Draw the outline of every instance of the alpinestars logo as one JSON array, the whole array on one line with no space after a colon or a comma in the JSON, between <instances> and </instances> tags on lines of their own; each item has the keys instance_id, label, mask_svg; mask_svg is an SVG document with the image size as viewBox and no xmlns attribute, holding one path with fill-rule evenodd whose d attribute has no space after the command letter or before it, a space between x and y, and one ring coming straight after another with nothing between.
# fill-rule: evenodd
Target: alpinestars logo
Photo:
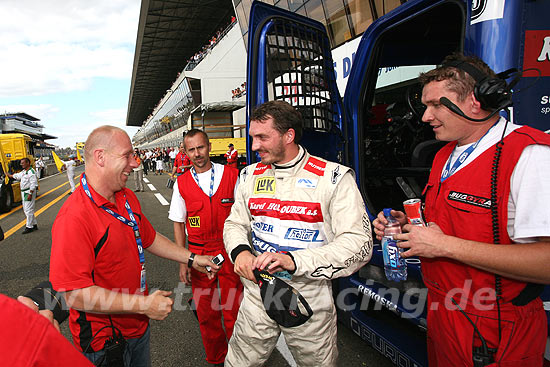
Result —
<instances>
[{"instance_id":1,"label":"alpinestars logo","mask_svg":"<svg viewBox=\"0 0 550 367\"><path fill-rule=\"evenodd\" d=\"M462 193L454 191L450 191L448 198L450 200L459 202L476 206L488 209L492 208L491 207L491 201L490 199L465 193Z\"/></svg>"},{"instance_id":2,"label":"alpinestars logo","mask_svg":"<svg viewBox=\"0 0 550 367\"><path fill-rule=\"evenodd\" d=\"M331 265L324 267L319 267L310 275L313 277L324 277L327 279L332 279L335 273L345 268L341 267L335 267L334 268L332 264Z\"/></svg>"}]
</instances>

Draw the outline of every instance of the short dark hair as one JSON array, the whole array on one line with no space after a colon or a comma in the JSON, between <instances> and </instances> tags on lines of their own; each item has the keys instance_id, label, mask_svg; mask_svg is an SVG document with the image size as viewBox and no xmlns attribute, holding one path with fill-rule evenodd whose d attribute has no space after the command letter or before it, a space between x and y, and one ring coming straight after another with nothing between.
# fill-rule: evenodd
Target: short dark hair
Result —
<instances>
[{"instance_id":1,"label":"short dark hair","mask_svg":"<svg viewBox=\"0 0 550 367\"><path fill-rule=\"evenodd\" d=\"M294 143L298 144L301 139L303 131L303 120L300 112L288 103L283 101L271 101L264 103L256 108L253 112L250 118L250 121L255 121L264 122L270 118L273 118L274 128L281 134L285 134L291 127L295 132Z\"/></svg>"},{"instance_id":2,"label":"short dark hair","mask_svg":"<svg viewBox=\"0 0 550 367\"><path fill-rule=\"evenodd\" d=\"M26 161L29 165L31 163L29 158L25 157L20 160L22 161Z\"/></svg>"},{"instance_id":3,"label":"short dark hair","mask_svg":"<svg viewBox=\"0 0 550 367\"><path fill-rule=\"evenodd\" d=\"M491 78L496 78L495 72L482 60L476 56L466 56L460 53L453 53L445 58L440 66L425 73L421 73L419 76L419 81L423 87L424 86L433 81L447 81L446 87L451 91L456 93L459 101L464 101L467 96L473 91L476 81L473 77L461 69L448 65L452 63L461 62L470 64L480 71L484 73Z\"/></svg>"},{"instance_id":4,"label":"short dark hair","mask_svg":"<svg viewBox=\"0 0 550 367\"><path fill-rule=\"evenodd\" d=\"M206 139L207 145L209 142L209 138L205 131L198 129L194 128L190 130L186 132L186 134L184 135L184 139L183 143L185 148L185 138L189 137L190 138L194 137L196 135L204 135L202 136Z\"/></svg>"}]
</instances>

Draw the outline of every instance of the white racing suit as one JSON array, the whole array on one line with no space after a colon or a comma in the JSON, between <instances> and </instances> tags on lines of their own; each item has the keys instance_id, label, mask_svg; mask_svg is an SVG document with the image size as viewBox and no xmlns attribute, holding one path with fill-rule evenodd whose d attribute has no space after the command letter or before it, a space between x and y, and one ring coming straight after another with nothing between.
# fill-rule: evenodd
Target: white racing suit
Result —
<instances>
[{"instance_id":1,"label":"white racing suit","mask_svg":"<svg viewBox=\"0 0 550 367\"><path fill-rule=\"evenodd\" d=\"M242 277L244 294L226 359L225 366L262 366L269 357L282 331L295 360L299 366L335 366L338 355L336 341L336 312L332 294L331 279L350 275L370 260L372 249L372 239L370 223L352 170L344 166L311 156L301 146L298 156L283 167L256 163L242 170L234 204L224 226L224 241L226 249L233 262L241 251L250 250L255 254L287 251L293 258L297 268L294 273L283 272L278 275L301 293L313 310L313 316L303 325L290 328L281 327L267 315L262 302L258 285Z\"/></svg>"}]
</instances>

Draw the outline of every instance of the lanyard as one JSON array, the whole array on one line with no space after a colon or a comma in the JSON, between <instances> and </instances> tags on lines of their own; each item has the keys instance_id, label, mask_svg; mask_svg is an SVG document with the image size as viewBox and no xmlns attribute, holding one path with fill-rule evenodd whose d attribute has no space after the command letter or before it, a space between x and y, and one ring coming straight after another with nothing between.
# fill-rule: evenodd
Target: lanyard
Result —
<instances>
[{"instance_id":1,"label":"lanyard","mask_svg":"<svg viewBox=\"0 0 550 367\"><path fill-rule=\"evenodd\" d=\"M451 154L443 172L440 181L443 182L457 171L460 166L466 161L469 156L477 147L481 141L489 132L496 124L496 122L478 141L474 143L470 146L463 152L459 156L451 167L452 154ZM454 154L454 148L453 151Z\"/></svg>"},{"instance_id":2,"label":"lanyard","mask_svg":"<svg viewBox=\"0 0 550 367\"><path fill-rule=\"evenodd\" d=\"M144 265L145 259L144 252L137 222L128 202L124 194L125 202L125 207L131 220L129 220L103 205L100 206L103 210L110 214L118 220L125 224L129 226L133 229L136 241L139 257L140 264ZM88 186L85 174L82 174L82 187L85 192L91 201L95 204L95 202L92 197Z\"/></svg>"},{"instance_id":3,"label":"lanyard","mask_svg":"<svg viewBox=\"0 0 550 367\"><path fill-rule=\"evenodd\" d=\"M210 198L213 196L214 178L214 165L212 165L211 170L211 178L210 185L209 194L208 194ZM198 186L200 187L199 179L194 167L192 167L191 170L193 176Z\"/></svg>"}]
</instances>

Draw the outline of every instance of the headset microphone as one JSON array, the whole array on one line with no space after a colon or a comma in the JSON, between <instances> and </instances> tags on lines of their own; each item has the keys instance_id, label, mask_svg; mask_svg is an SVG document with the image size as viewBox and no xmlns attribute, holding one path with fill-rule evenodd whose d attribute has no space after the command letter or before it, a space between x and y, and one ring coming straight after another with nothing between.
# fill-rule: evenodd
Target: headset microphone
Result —
<instances>
[{"instance_id":1,"label":"headset microphone","mask_svg":"<svg viewBox=\"0 0 550 367\"><path fill-rule=\"evenodd\" d=\"M482 122L486 121L491 118L501 110L507 107L511 106L511 102L501 106L501 107L492 111L489 115L484 118L480 119L475 119L468 116L455 104L445 97L440 97L439 102L450 110L454 113L470 121L475 122Z\"/></svg>"},{"instance_id":2,"label":"headset microphone","mask_svg":"<svg viewBox=\"0 0 550 367\"><path fill-rule=\"evenodd\" d=\"M468 74L476 81L473 90L474 95L483 110L493 110L490 114L484 118L480 119L475 119L468 116L455 104L445 97L441 97L439 102L454 113L472 122L483 122L491 118L501 110L513 105L511 90L521 78L521 73L516 69L510 69L496 75L496 77L491 77L473 65L465 61L456 60L444 63L442 67L453 67L459 69ZM510 84L507 84L506 79L515 72L517 74Z\"/></svg>"}]
</instances>

